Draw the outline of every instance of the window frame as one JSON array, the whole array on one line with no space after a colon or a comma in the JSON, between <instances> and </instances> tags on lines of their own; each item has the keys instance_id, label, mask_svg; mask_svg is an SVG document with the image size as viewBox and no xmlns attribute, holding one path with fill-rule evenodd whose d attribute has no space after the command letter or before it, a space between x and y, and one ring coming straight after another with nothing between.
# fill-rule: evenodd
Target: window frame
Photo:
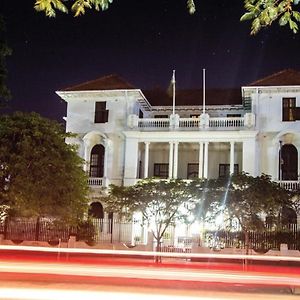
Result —
<instances>
[{"instance_id":1,"label":"window frame","mask_svg":"<svg viewBox=\"0 0 300 300\"><path fill-rule=\"evenodd\" d=\"M154 163L154 167L153 176L159 178L163 179L167 179L169 176L169 163ZM166 170L161 170L161 168L166 168Z\"/></svg>"}]
</instances>

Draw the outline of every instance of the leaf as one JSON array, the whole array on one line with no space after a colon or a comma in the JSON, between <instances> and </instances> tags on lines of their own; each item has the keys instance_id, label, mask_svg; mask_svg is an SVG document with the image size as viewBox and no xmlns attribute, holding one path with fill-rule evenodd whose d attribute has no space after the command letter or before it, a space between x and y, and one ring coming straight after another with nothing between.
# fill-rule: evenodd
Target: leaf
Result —
<instances>
[{"instance_id":1,"label":"leaf","mask_svg":"<svg viewBox=\"0 0 300 300\"><path fill-rule=\"evenodd\" d=\"M298 11L294 11L293 10L292 15L295 19L296 21L300 22L300 13Z\"/></svg>"},{"instance_id":2,"label":"leaf","mask_svg":"<svg viewBox=\"0 0 300 300\"><path fill-rule=\"evenodd\" d=\"M194 14L196 10L194 0L187 0L187 6L190 14Z\"/></svg>"},{"instance_id":3,"label":"leaf","mask_svg":"<svg viewBox=\"0 0 300 300\"><path fill-rule=\"evenodd\" d=\"M290 15L287 11L279 20L279 24L280 26L284 26L289 22L290 18Z\"/></svg>"},{"instance_id":4,"label":"leaf","mask_svg":"<svg viewBox=\"0 0 300 300\"><path fill-rule=\"evenodd\" d=\"M240 19L240 21L245 21L253 19L255 16L253 13L254 12L248 12L243 15L242 16Z\"/></svg>"},{"instance_id":5,"label":"leaf","mask_svg":"<svg viewBox=\"0 0 300 300\"><path fill-rule=\"evenodd\" d=\"M269 16L272 21L276 19L278 16L278 8L274 7L270 7L268 10L268 12Z\"/></svg>"},{"instance_id":6,"label":"leaf","mask_svg":"<svg viewBox=\"0 0 300 300\"><path fill-rule=\"evenodd\" d=\"M251 34L254 35L261 29L261 25L260 20L259 18L255 18L252 23L251 30Z\"/></svg>"},{"instance_id":7,"label":"leaf","mask_svg":"<svg viewBox=\"0 0 300 300\"><path fill-rule=\"evenodd\" d=\"M291 19L289 19L289 26L291 30L295 33L299 32L298 31L298 25L295 23L297 22L295 22Z\"/></svg>"}]
</instances>

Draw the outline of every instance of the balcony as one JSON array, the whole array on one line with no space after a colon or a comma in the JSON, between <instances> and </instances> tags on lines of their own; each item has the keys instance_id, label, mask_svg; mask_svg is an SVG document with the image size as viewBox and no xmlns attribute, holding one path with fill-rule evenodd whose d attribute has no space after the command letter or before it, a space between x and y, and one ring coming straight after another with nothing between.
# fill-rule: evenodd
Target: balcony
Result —
<instances>
[{"instance_id":1,"label":"balcony","mask_svg":"<svg viewBox=\"0 0 300 300\"><path fill-rule=\"evenodd\" d=\"M102 178L98 177L89 177L88 180L88 185L91 187L97 188L98 187L103 187L104 185L104 178L100 177Z\"/></svg>"},{"instance_id":2,"label":"balcony","mask_svg":"<svg viewBox=\"0 0 300 300\"><path fill-rule=\"evenodd\" d=\"M168 118L140 118L136 115L129 115L127 125L129 129L135 130L146 131L155 131L159 130L163 131L170 130L177 130L181 131L188 130L233 130L250 129L254 127L255 123L255 115L251 113L247 113L242 117L211 117L207 114L203 114L198 118L180 118L178 114L172 115Z\"/></svg>"},{"instance_id":3,"label":"balcony","mask_svg":"<svg viewBox=\"0 0 300 300\"><path fill-rule=\"evenodd\" d=\"M281 181L276 181L281 187L287 189L285 190L293 191L300 190L300 181L295 180L295 181L290 180L290 181L283 180Z\"/></svg>"}]
</instances>

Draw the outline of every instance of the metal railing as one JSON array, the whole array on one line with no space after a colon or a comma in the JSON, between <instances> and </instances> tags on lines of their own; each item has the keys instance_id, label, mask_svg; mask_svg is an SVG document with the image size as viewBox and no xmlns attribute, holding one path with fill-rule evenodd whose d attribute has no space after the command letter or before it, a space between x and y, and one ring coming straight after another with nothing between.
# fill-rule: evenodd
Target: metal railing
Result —
<instances>
[{"instance_id":1,"label":"metal railing","mask_svg":"<svg viewBox=\"0 0 300 300\"><path fill-rule=\"evenodd\" d=\"M282 180L280 181L276 181L281 187L291 191L300 190L300 181L294 180L296 181L288 180Z\"/></svg>"}]
</instances>

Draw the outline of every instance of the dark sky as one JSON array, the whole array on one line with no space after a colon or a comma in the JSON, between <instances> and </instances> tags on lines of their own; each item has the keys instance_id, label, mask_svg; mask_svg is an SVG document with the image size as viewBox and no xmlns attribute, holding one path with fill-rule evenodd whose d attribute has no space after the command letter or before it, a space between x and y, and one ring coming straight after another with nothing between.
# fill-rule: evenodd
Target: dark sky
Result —
<instances>
[{"instance_id":1,"label":"dark sky","mask_svg":"<svg viewBox=\"0 0 300 300\"><path fill-rule=\"evenodd\" d=\"M4 15L7 25L7 40L14 53L8 58L7 65L9 76L7 82L13 96L11 104L13 110L36 111L47 117L61 120L67 111L65 105L54 92L56 90L112 73L118 74L138 88L148 89L159 86L167 89L172 73L172 69L176 69L176 81L179 88L202 87L202 68L206 69L206 82L208 87L239 87L262 77L287 68L300 69L300 33L295 35L286 28L281 28L276 24L271 28L265 29L254 37L249 35L250 23L240 23L239 19L243 12L243 0L208 0L202 1L196 0L197 12L192 16L187 13L186 0L114 0L108 11L102 12L91 11L79 18L59 13L56 18L48 19L44 14L35 12L33 8L33 1L22 0L16 1L0 0L0 12Z\"/></svg>"}]
</instances>

